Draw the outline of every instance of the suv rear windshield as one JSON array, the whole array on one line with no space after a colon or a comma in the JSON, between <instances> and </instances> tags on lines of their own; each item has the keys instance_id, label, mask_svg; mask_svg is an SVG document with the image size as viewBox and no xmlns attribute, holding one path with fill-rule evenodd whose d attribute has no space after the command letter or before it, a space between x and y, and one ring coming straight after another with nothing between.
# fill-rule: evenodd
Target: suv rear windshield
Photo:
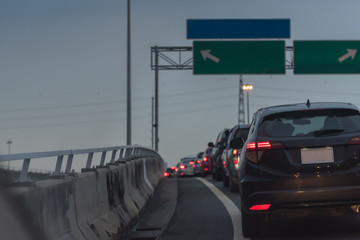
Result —
<instances>
[{"instance_id":1,"label":"suv rear windshield","mask_svg":"<svg viewBox=\"0 0 360 240\"><path fill-rule=\"evenodd\" d=\"M210 148L206 149L205 153L207 154L211 154L211 153L213 149L214 148Z\"/></svg>"},{"instance_id":2,"label":"suv rear windshield","mask_svg":"<svg viewBox=\"0 0 360 240\"><path fill-rule=\"evenodd\" d=\"M246 141L248 136L249 130L249 128L241 128L237 130L235 134L234 138L242 138Z\"/></svg>"},{"instance_id":3,"label":"suv rear windshield","mask_svg":"<svg viewBox=\"0 0 360 240\"><path fill-rule=\"evenodd\" d=\"M346 133L360 131L360 116L358 111L346 109L324 109L322 110L313 110L279 113L267 116L261 124L259 131L259 136L270 137L285 137L308 136L317 136L340 133Z\"/></svg>"}]
</instances>

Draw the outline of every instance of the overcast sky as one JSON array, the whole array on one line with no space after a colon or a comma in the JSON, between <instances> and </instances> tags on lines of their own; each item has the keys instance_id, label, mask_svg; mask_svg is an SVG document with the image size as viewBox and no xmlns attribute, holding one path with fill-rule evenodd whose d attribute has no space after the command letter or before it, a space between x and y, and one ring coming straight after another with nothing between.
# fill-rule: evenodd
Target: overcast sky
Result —
<instances>
[{"instance_id":1,"label":"overcast sky","mask_svg":"<svg viewBox=\"0 0 360 240\"><path fill-rule=\"evenodd\" d=\"M2 2L0 10L0 77L1 81L0 96L0 154L6 154L8 150L7 141L12 140L11 153L17 153L113 146L126 144L126 1L64 0L13 0ZM131 16L132 20L132 143L151 147L151 99L154 94L154 72L150 68L150 46L192 46L192 41L186 39L186 19L250 19L287 18L291 20L291 39L286 40L286 46L292 46L292 40L360 40L360 1L320 0L316 1L258 0L132 0ZM237 123L239 75L194 76L191 71L161 71L159 94L159 152L170 165L175 164L181 157L203 151L208 141L214 141L219 131L224 128L231 128ZM258 75L244 76L244 82L255 86L250 95L250 114L260 108L273 105L310 101L335 101L350 102L360 106L360 75L294 75L289 69L285 75ZM44 161L38 168L50 168Z\"/></svg>"}]
</instances>

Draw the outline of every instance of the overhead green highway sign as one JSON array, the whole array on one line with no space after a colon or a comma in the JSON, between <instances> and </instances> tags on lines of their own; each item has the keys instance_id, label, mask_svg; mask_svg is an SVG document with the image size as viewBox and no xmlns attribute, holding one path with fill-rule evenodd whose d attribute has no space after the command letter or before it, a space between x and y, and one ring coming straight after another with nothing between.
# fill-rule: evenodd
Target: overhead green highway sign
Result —
<instances>
[{"instance_id":1,"label":"overhead green highway sign","mask_svg":"<svg viewBox=\"0 0 360 240\"><path fill-rule=\"evenodd\" d=\"M196 74L285 74L285 41L193 41L193 73Z\"/></svg>"},{"instance_id":2,"label":"overhead green highway sign","mask_svg":"<svg viewBox=\"0 0 360 240\"><path fill-rule=\"evenodd\" d=\"M360 57L358 51L360 48L360 41L294 41L294 74L351 74L360 73Z\"/></svg>"}]
</instances>

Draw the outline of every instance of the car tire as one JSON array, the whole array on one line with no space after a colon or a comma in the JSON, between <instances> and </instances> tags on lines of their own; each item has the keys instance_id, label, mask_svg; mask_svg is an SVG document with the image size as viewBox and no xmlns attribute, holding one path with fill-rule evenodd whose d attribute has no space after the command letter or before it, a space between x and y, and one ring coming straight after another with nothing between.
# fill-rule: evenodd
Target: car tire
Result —
<instances>
[{"instance_id":1,"label":"car tire","mask_svg":"<svg viewBox=\"0 0 360 240\"><path fill-rule=\"evenodd\" d=\"M253 216L250 215L242 212L242 233L245 238L249 238L254 236L256 232L257 228L256 226L258 226L256 222L253 220Z\"/></svg>"},{"instance_id":2,"label":"car tire","mask_svg":"<svg viewBox=\"0 0 360 240\"><path fill-rule=\"evenodd\" d=\"M226 176L224 173L223 176L223 186L225 187L229 187L229 176Z\"/></svg>"},{"instance_id":3,"label":"car tire","mask_svg":"<svg viewBox=\"0 0 360 240\"><path fill-rule=\"evenodd\" d=\"M230 192L236 193L234 192L239 192L239 188L238 184L234 183L234 179L231 174L232 173L229 173L230 177L229 175L229 186Z\"/></svg>"},{"instance_id":4,"label":"car tire","mask_svg":"<svg viewBox=\"0 0 360 240\"><path fill-rule=\"evenodd\" d=\"M218 181L222 181L223 178L222 175L218 169L216 172L216 180Z\"/></svg>"}]
</instances>

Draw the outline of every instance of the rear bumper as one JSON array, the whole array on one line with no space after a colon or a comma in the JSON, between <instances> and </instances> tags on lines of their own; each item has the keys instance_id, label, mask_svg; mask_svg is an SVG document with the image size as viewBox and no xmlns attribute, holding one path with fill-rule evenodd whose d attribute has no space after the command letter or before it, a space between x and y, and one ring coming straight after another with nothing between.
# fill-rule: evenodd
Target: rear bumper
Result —
<instances>
[{"instance_id":1,"label":"rear bumper","mask_svg":"<svg viewBox=\"0 0 360 240\"><path fill-rule=\"evenodd\" d=\"M188 168L180 170L179 170L178 174L179 172L179 175L193 176L194 174L194 169L192 168Z\"/></svg>"},{"instance_id":2,"label":"rear bumper","mask_svg":"<svg viewBox=\"0 0 360 240\"><path fill-rule=\"evenodd\" d=\"M244 210L248 211L250 207L255 205L268 203L271 204L270 212L272 210L288 208L316 207L323 206L333 206L356 205L360 204L360 186L343 186L339 187L334 187L305 189L287 190L265 191L255 191L247 196L242 196L243 201ZM244 189L244 184L241 184L241 189Z\"/></svg>"},{"instance_id":3,"label":"rear bumper","mask_svg":"<svg viewBox=\"0 0 360 240\"><path fill-rule=\"evenodd\" d=\"M201 171L204 172L206 172L211 173L212 171L212 165L209 163L205 164L204 163L201 167Z\"/></svg>"}]
</instances>

